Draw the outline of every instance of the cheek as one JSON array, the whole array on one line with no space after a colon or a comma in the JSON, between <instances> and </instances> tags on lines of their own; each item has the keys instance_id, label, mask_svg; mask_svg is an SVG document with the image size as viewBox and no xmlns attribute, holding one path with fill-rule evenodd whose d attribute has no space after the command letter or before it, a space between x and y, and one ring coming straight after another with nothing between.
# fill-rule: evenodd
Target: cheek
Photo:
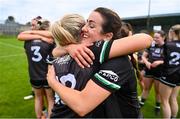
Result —
<instances>
[{"instance_id":1,"label":"cheek","mask_svg":"<svg viewBox=\"0 0 180 119\"><path fill-rule=\"evenodd\" d=\"M92 37L93 42L94 41L98 41L104 39L102 35L98 34L94 34Z\"/></svg>"}]
</instances>

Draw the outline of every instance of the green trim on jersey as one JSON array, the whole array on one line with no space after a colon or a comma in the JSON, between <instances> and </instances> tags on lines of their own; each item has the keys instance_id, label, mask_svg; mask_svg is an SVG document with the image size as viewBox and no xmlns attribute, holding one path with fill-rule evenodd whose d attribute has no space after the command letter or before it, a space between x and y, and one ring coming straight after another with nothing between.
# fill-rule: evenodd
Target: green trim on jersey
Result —
<instances>
[{"instance_id":1,"label":"green trim on jersey","mask_svg":"<svg viewBox=\"0 0 180 119\"><path fill-rule=\"evenodd\" d=\"M107 86L107 87L112 89L119 90L121 87L119 85L112 83L101 76L97 73L93 76L95 76L97 80L98 80L103 84Z\"/></svg>"},{"instance_id":2,"label":"green trim on jersey","mask_svg":"<svg viewBox=\"0 0 180 119\"><path fill-rule=\"evenodd\" d=\"M105 59L105 52L108 45L109 41L105 41L102 47L102 49L100 54L100 58L99 61L101 65L104 61Z\"/></svg>"}]
</instances>

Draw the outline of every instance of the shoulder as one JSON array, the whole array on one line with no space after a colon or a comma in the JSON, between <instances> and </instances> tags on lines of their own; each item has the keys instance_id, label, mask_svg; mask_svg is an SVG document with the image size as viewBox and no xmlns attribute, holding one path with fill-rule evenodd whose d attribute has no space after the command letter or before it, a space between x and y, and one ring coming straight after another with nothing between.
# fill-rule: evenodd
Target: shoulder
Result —
<instances>
[{"instance_id":1,"label":"shoulder","mask_svg":"<svg viewBox=\"0 0 180 119\"><path fill-rule=\"evenodd\" d=\"M108 59L109 54L110 50L113 40L106 41L104 40L99 40L101 41L97 41L92 44L94 45L90 47L91 51L94 53L96 60L97 60L101 63L102 63L106 60Z\"/></svg>"}]
</instances>

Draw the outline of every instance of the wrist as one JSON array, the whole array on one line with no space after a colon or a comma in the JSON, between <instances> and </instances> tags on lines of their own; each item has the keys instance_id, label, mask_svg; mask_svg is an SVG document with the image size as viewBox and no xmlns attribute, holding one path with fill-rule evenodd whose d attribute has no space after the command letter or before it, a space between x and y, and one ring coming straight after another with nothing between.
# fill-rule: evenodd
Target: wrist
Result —
<instances>
[{"instance_id":1,"label":"wrist","mask_svg":"<svg viewBox=\"0 0 180 119\"><path fill-rule=\"evenodd\" d=\"M62 48L65 53L65 54L69 53L69 45L65 46L62 47Z\"/></svg>"}]
</instances>

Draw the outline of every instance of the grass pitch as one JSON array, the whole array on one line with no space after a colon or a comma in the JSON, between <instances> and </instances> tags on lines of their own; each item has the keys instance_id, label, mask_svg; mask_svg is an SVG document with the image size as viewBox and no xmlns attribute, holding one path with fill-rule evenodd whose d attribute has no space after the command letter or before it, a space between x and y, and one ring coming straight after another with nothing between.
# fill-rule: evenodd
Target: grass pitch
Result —
<instances>
[{"instance_id":1,"label":"grass pitch","mask_svg":"<svg viewBox=\"0 0 180 119\"><path fill-rule=\"evenodd\" d=\"M23 97L31 93L31 87L29 81L27 65L27 61L23 46L23 42L18 41L15 36L0 36L0 118L35 118L34 107L34 101L33 99L29 100L24 100ZM154 96L154 92L153 87L151 91L151 92L143 108L142 109L143 114L145 118L159 118L162 116L155 116L154 111L154 107L155 101ZM178 98L179 105L180 107L180 95ZM180 118L180 110L177 117Z\"/></svg>"}]
</instances>

